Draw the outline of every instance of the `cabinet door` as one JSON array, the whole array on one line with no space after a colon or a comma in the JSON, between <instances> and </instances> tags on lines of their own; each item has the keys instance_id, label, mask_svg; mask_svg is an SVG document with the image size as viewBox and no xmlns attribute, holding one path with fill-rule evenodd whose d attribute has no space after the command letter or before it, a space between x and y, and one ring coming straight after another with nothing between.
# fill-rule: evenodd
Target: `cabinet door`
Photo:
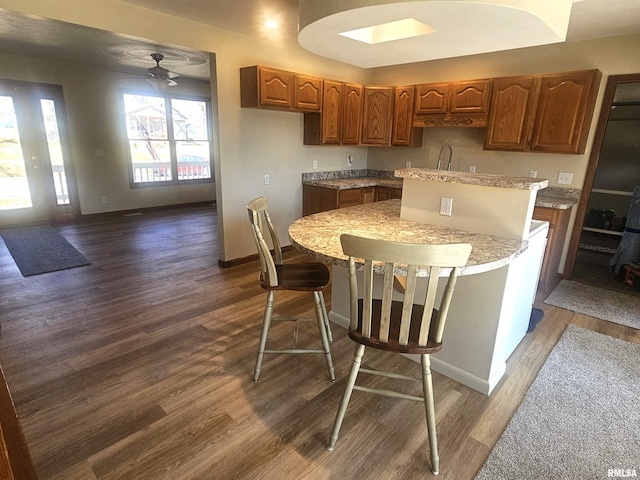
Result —
<instances>
[{"instance_id":1,"label":"cabinet door","mask_svg":"<svg viewBox=\"0 0 640 480\"><path fill-rule=\"evenodd\" d=\"M371 145L390 145L391 141L391 137L394 96L394 87L364 87L364 98L362 128L362 144Z\"/></svg>"},{"instance_id":2,"label":"cabinet door","mask_svg":"<svg viewBox=\"0 0 640 480\"><path fill-rule=\"evenodd\" d=\"M343 83L325 80L323 91L322 124L322 144L340 144L342 140L342 111L343 89Z\"/></svg>"},{"instance_id":3,"label":"cabinet door","mask_svg":"<svg viewBox=\"0 0 640 480\"><path fill-rule=\"evenodd\" d=\"M383 201L388 200L392 198L392 189L388 187L375 187L375 201Z\"/></svg>"},{"instance_id":4,"label":"cabinet door","mask_svg":"<svg viewBox=\"0 0 640 480\"><path fill-rule=\"evenodd\" d=\"M548 75L542 76L540 92L531 146L531 151L561 153L584 153L589 128L601 75L598 70L591 70Z\"/></svg>"},{"instance_id":5,"label":"cabinet door","mask_svg":"<svg viewBox=\"0 0 640 480\"><path fill-rule=\"evenodd\" d=\"M361 202L362 204L373 203L375 200L375 188L373 187L362 187L361 190Z\"/></svg>"},{"instance_id":6,"label":"cabinet door","mask_svg":"<svg viewBox=\"0 0 640 480\"><path fill-rule=\"evenodd\" d=\"M549 229L546 248L541 268L538 287L542 292L550 292L557 285L561 278L559 271L559 267L571 213L571 209L558 209L534 206L533 218L537 220L549 221Z\"/></svg>"},{"instance_id":7,"label":"cabinet door","mask_svg":"<svg viewBox=\"0 0 640 480\"><path fill-rule=\"evenodd\" d=\"M494 79L489 118L486 132L484 148L490 150L517 150L522 151L526 149L530 139L534 117L538 91L539 78L529 76L518 76Z\"/></svg>"},{"instance_id":8,"label":"cabinet door","mask_svg":"<svg viewBox=\"0 0 640 480\"><path fill-rule=\"evenodd\" d=\"M342 144L352 144L357 145L361 143L362 120L363 88L361 85L353 84L343 84L343 95L342 140Z\"/></svg>"},{"instance_id":9,"label":"cabinet door","mask_svg":"<svg viewBox=\"0 0 640 480\"><path fill-rule=\"evenodd\" d=\"M416 86L416 93L415 114L447 114L449 97L449 83L436 83L434 84L422 84Z\"/></svg>"},{"instance_id":10,"label":"cabinet door","mask_svg":"<svg viewBox=\"0 0 640 480\"><path fill-rule=\"evenodd\" d=\"M480 114L487 113L492 83L491 79L478 80L451 83L449 91L449 112L452 114L469 113L476 113Z\"/></svg>"},{"instance_id":11,"label":"cabinet door","mask_svg":"<svg viewBox=\"0 0 640 480\"><path fill-rule=\"evenodd\" d=\"M415 86L411 86L395 87L395 94L392 139L392 145L405 146L420 146L422 143L422 129L413 127L413 115Z\"/></svg>"},{"instance_id":12,"label":"cabinet door","mask_svg":"<svg viewBox=\"0 0 640 480\"><path fill-rule=\"evenodd\" d=\"M293 104L292 92L294 79L294 73L261 67L259 66L260 106L271 106L285 108L291 108Z\"/></svg>"},{"instance_id":13,"label":"cabinet door","mask_svg":"<svg viewBox=\"0 0 640 480\"><path fill-rule=\"evenodd\" d=\"M354 188L348 189L339 190L338 199L338 208L343 208L358 205L360 205L362 202L361 188Z\"/></svg>"},{"instance_id":14,"label":"cabinet door","mask_svg":"<svg viewBox=\"0 0 640 480\"><path fill-rule=\"evenodd\" d=\"M319 112L321 109L323 94L322 86L323 80L319 78L301 75L295 75L294 105L297 110L306 111Z\"/></svg>"}]
</instances>

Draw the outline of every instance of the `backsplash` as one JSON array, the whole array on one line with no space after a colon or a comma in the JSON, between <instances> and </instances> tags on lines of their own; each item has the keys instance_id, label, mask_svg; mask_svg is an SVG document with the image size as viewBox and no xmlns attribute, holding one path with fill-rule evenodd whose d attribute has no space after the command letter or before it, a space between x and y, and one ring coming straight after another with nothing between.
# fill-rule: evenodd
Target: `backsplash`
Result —
<instances>
[{"instance_id":1,"label":"backsplash","mask_svg":"<svg viewBox=\"0 0 640 480\"><path fill-rule=\"evenodd\" d=\"M343 170L318 172L302 173L302 182L310 182L322 180L329 180L347 178L366 177L387 178L394 178L394 171L370 169L352 169L348 170Z\"/></svg>"}]
</instances>

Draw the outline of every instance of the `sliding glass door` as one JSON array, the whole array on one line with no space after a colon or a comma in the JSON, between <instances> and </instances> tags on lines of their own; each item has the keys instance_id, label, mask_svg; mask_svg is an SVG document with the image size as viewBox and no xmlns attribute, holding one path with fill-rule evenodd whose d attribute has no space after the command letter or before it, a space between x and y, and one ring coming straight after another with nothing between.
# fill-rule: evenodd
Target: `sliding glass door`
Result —
<instances>
[{"instance_id":1,"label":"sliding glass door","mask_svg":"<svg viewBox=\"0 0 640 480\"><path fill-rule=\"evenodd\" d=\"M0 226L51 221L74 217L76 213L75 181L64 123L64 106L60 87L8 82L0 82Z\"/></svg>"}]
</instances>

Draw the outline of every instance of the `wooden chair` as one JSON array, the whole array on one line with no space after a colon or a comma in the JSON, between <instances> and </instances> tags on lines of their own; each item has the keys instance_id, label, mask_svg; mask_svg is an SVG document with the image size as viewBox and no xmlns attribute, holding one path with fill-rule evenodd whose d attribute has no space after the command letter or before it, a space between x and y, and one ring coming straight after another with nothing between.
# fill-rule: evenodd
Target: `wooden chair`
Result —
<instances>
[{"instance_id":1,"label":"wooden chair","mask_svg":"<svg viewBox=\"0 0 640 480\"><path fill-rule=\"evenodd\" d=\"M330 345L332 338L323 292L330 280L330 273L328 268L325 264L318 262L309 262L284 264L279 239L268 212L268 202L266 197L258 197L247 204L248 214L257 248L260 261L260 284L262 288L268 291L264 314L262 330L253 379L257 383L260 374L264 353L279 353L296 354L319 353L324 354L331 382L336 380L330 350ZM315 308L315 314L323 349L301 349L297 348L298 321L314 319L288 318L273 318L273 320L284 320L296 322L293 348L276 350L266 348L272 317L275 294L279 290L287 290L312 292ZM263 233L263 225L267 227L273 248L273 256L266 242Z\"/></svg>"},{"instance_id":2,"label":"wooden chair","mask_svg":"<svg viewBox=\"0 0 640 480\"><path fill-rule=\"evenodd\" d=\"M427 424L433 473L438 474L439 470L433 390L430 365L430 355L441 350L443 332L459 268L465 265L471 252L471 244L437 245L402 243L371 239L345 234L340 237L344 253L349 256L350 308L349 337L357 343L343 399L338 410L327 448L333 450L353 390L424 402ZM399 374L360 368L366 346L391 352L421 355L422 378L415 378ZM393 391L373 389L355 385L356 379L359 372L402 380L422 381L423 387L423 396L412 396ZM414 304L416 293L416 277L419 269L428 269L427 291L420 304ZM442 268L451 268L439 308L434 309L439 276ZM373 299L373 273L384 269L382 299ZM356 274L356 259L364 259L363 298L359 298L358 285ZM402 270L406 265L406 274L402 271L402 277L406 276L406 282L394 282L394 272L399 266ZM393 300L394 290L400 283L404 283L403 292L395 293L403 299Z\"/></svg>"}]
</instances>

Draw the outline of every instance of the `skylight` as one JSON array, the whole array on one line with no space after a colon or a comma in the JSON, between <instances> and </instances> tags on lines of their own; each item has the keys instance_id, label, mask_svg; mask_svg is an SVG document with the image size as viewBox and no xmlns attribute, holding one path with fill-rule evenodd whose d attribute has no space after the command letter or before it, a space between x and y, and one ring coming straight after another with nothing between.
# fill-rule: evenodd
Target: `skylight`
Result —
<instances>
[{"instance_id":1,"label":"skylight","mask_svg":"<svg viewBox=\"0 0 640 480\"><path fill-rule=\"evenodd\" d=\"M365 43L373 45L375 44L410 38L433 33L435 30L429 26L412 18L405 19L343 32L339 35L346 37Z\"/></svg>"}]
</instances>

